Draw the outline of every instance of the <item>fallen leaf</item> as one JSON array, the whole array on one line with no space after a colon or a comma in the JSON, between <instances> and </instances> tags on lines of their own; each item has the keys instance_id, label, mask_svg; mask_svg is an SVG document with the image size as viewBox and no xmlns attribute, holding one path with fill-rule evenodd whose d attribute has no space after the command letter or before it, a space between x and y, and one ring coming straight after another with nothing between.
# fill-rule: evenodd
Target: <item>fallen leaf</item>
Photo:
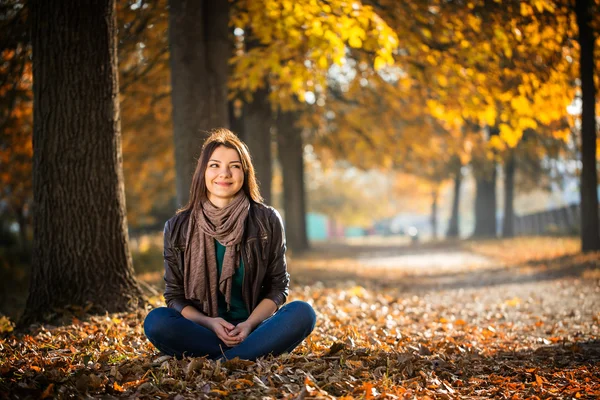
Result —
<instances>
[{"instance_id":1,"label":"fallen leaf","mask_svg":"<svg viewBox=\"0 0 600 400\"><path fill-rule=\"evenodd\" d=\"M48 386L40 396L40 399L45 399L53 396L54 394L54 383L50 383Z\"/></svg>"}]
</instances>

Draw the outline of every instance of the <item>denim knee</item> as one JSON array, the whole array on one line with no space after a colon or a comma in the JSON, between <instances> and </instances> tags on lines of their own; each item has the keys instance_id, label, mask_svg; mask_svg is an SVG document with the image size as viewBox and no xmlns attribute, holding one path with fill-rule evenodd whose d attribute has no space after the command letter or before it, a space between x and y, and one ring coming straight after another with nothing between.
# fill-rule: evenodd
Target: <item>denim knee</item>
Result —
<instances>
[{"instance_id":1,"label":"denim knee","mask_svg":"<svg viewBox=\"0 0 600 400\"><path fill-rule=\"evenodd\" d=\"M316 314L314 310L311 305L306 302L297 300L289 303L283 307L294 314L295 320L304 327L309 329L311 331L313 330L316 323Z\"/></svg>"},{"instance_id":2,"label":"denim knee","mask_svg":"<svg viewBox=\"0 0 600 400\"><path fill-rule=\"evenodd\" d=\"M160 340L161 336L165 335L165 330L169 325L165 320L171 316L173 310L166 307L160 307L154 309L149 312L144 321L144 332L147 338L151 340Z\"/></svg>"}]
</instances>

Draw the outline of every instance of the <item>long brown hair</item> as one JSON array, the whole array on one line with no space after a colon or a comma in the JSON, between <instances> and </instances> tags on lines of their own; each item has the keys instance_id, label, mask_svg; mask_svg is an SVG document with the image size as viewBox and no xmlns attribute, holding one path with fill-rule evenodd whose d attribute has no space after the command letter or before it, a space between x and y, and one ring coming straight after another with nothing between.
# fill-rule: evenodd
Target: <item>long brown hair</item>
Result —
<instances>
[{"instance_id":1,"label":"long brown hair","mask_svg":"<svg viewBox=\"0 0 600 400\"><path fill-rule=\"evenodd\" d=\"M190 190L189 200L186 206L177 211L179 212L192 211L197 204L207 199L207 188L205 180L205 174L210 157L215 150L220 146L236 150L240 158L244 175L244 180L242 189L251 201L258 203L263 201L255 175L255 171L248 148L235 134L228 129L224 128L218 128L211 131L211 135L207 138L202 147L201 153L194 174Z\"/></svg>"}]
</instances>

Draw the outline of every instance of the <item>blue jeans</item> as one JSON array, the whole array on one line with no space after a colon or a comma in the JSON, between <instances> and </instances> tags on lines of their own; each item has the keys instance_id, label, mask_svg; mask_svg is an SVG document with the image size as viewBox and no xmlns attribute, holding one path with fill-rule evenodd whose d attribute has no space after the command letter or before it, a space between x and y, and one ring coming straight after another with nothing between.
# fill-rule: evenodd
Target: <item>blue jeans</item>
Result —
<instances>
[{"instance_id":1,"label":"blue jeans","mask_svg":"<svg viewBox=\"0 0 600 400\"><path fill-rule=\"evenodd\" d=\"M234 347L229 347L222 342L213 331L187 319L179 312L170 308L162 307L152 310L146 317L144 323L144 332L151 343L157 348L166 354L178 357L186 356L195 357L207 356L211 359L222 357L226 359L237 358L251 360L270 354L276 356L286 352L290 352L310 334L314 328L316 320L315 312L309 304L301 301L295 301L281 307L274 315L266 319L253 330L244 341Z\"/></svg>"}]
</instances>

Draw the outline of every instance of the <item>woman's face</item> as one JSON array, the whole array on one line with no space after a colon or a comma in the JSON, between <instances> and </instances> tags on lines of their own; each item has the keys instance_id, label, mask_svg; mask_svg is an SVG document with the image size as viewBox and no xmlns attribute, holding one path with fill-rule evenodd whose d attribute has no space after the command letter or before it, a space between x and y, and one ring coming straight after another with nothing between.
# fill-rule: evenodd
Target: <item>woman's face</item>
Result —
<instances>
[{"instance_id":1,"label":"woman's face","mask_svg":"<svg viewBox=\"0 0 600 400\"><path fill-rule=\"evenodd\" d=\"M219 146L213 152L208 162L205 174L205 180L207 189L208 199L216 206L220 208L227 206L242 187L244 182L244 173L239 155L236 150L223 146Z\"/></svg>"}]
</instances>

